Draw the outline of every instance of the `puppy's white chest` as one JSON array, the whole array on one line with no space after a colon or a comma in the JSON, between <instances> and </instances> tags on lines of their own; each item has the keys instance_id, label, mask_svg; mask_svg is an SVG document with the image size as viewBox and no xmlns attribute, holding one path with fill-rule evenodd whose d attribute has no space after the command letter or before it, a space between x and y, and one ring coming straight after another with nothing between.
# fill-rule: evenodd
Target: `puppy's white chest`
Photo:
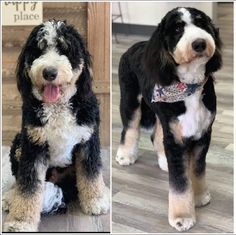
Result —
<instances>
[{"instance_id":1,"label":"puppy's white chest","mask_svg":"<svg viewBox=\"0 0 236 235\"><path fill-rule=\"evenodd\" d=\"M182 137L185 138L192 137L196 140L200 138L201 138L202 134L207 130L213 119L213 115L211 113L205 106L202 101L201 92L202 91L199 91L194 94L190 96L185 99L186 112L178 117L179 122L182 130Z\"/></svg>"},{"instance_id":2,"label":"puppy's white chest","mask_svg":"<svg viewBox=\"0 0 236 235\"><path fill-rule=\"evenodd\" d=\"M49 105L51 106L44 107L44 113L45 117L43 118L48 121L45 125L45 133L47 141L49 146L50 160L50 166L55 166L64 167L72 163L72 151L75 145L82 142L89 140L93 132L93 128L85 125L84 126L80 126L76 123L76 119L71 112L68 107L64 105L58 106Z\"/></svg>"}]
</instances>

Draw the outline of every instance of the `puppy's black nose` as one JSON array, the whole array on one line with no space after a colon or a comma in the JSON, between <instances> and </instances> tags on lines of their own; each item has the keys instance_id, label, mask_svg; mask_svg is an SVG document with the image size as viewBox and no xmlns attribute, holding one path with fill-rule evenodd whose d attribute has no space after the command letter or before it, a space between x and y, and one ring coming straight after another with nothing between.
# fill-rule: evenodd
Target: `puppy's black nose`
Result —
<instances>
[{"instance_id":1,"label":"puppy's black nose","mask_svg":"<svg viewBox=\"0 0 236 235\"><path fill-rule=\"evenodd\" d=\"M197 39L192 43L192 47L194 51L199 52L199 53L204 51L206 48L206 41L203 39Z\"/></svg>"},{"instance_id":2,"label":"puppy's black nose","mask_svg":"<svg viewBox=\"0 0 236 235\"><path fill-rule=\"evenodd\" d=\"M58 72L58 70L54 67L50 66L45 68L44 67L42 74L43 74L43 78L48 81L52 81L56 79Z\"/></svg>"}]
</instances>

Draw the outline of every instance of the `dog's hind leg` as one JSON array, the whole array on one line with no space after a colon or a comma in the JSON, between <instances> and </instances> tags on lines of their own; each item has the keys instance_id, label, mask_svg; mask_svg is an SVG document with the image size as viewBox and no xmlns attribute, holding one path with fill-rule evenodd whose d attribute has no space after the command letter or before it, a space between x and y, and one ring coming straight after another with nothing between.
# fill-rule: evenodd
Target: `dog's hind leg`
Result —
<instances>
[{"instance_id":1,"label":"dog's hind leg","mask_svg":"<svg viewBox=\"0 0 236 235\"><path fill-rule=\"evenodd\" d=\"M153 143L154 149L157 153L158 162L160 169L162 169L164 171L168 171L168 167L167 160L165 153L163 141L163 130L160 121L158 117L156 117L156 124L154 129L153 134L151 138Z\"/></svg>"},{"instance_id":2,"label":"dog's hind leg","mask_svg":"<svg viewBox=\"0 0 236 235\"><path fill-rule=\"evenodd\" d=\"M43 196L44 182L46 173L47 165L47 146L45 143L41 143L39 138L35 136L35 132L31 137L32 132L27 134L22 142L22 148L17 176L16 185L9 208L9 212L3 226L3 231L8 232L30 232L37 231L40 218L40 214L42 207ZM37 142L33 141L33 139L37 140Z\"/></svg>"},{"instance_id":3,"label":"dog's hind leg","mask_svg":"<svg viewBox=\"0 0 236 235\"><path fill-rule=\"evenodd\" d=\"M141 110L139 106L133 113L131 120L128 121L128 123L123 123L124 126L121 135L120 145L119 146L116 157L116 161L121 165L128 165L132 164L137 160L138 154L138 145L140 134L140 128Z\"/></svg>"},{"instance_id":4,"label":"dog's hind leg","mask_svg":"<svg viewBox=\"0 0 236 235\"><path fill-rule=\"evenodd\" d=\"M192 153L192 155L190 161L190 173L193 186L195 202L195 206L197 207L201 207L206 205L210 202L211 198L211 196L207 186L205 177L206 159L206 155L208 151L210 143L211 135L211 131L208 131L201 139L197 141L193 148Z\"/></svg>"},{"instance_id":5,"label":"dog's hind leg","mask_svg":"<svg viewBox=\"0 0 236 235\"><path fill-rule=\"evenodd\" d=\"M102 174L102 164L100 154L100 147L98 134L97 130L92 136L89 141L82 145L78 145L75 151L75 162L77 187L78 191L80 204L82 211L86 214L94 215L103 214L107 213L110 207L110 196L109 189L105 185Z\"/></svg>"},{"instance_id":6,"label":"dog's hind leg","mask_svg":"<svg viewBox=\"0 0 236 235\"><path fill-rule=\"evenodd\" d=\"M141 109L141 98L139 86L137 78L129 69L130 68L123 57L120 61L119 71L120 93L120 111L123 127L121 135L120 144L117 151L116 160L120 165L128 165L133 164L137 160L138 148L138 144L140 133Z\"/></svg>"}]
</instances>

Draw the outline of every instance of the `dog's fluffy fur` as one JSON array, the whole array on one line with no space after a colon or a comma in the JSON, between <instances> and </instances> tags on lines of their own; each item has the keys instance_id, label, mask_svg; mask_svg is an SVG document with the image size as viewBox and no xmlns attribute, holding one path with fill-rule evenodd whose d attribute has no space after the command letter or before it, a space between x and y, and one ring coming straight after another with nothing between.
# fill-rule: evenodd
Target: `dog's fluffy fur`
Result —
<instances>
[{"instance_id":1,"label":"dog's fluffy fur","mask_svg":"<svg viewBox=\"0 0 236 235\"><path fill-rule=\"evenodd\" d=\"M98 103L91 86L92 77L91 68L91 59L81 36L74 27L61 21L52 20L35 27L29 36L25 45L19 57L17 71L17 85L23 99L22 112L22 128L20 133L16 135L11 148L10 157L12 165L12 172L16 179L13 198L9 204L9 213L4 225L4 231L36 231L40 220L40 214L42 207L43 189L45 178L57 184L62 188L66 203L76 198L78 190L81 208L84 212L90 214L106 213L109 208L109 194L104 184L101 171L102 164L100 156L99 127L99 110Z\"/></svg>"},{"instance_id":2,"label":"dog's fluffy fur","mask_svg":"<svg viewBox=\"0 0 236 235\"><path fill-rule=\"evenodd\" d=\"M120 110L123 126L120 144L116 158L119 164L126 165L134 163L137 158L138 141L141 127L149 128L154 127L152 138L154 147L157 152L159 165L163 170L169 170L169 224L180 231L187 230L193 226L196 220L194 207L206 205L210 200L210 195L205 182L205 161L210 142L212 126L216 112L216 97L214 87L214 80L212 74L220 68L222 63L221 54L221 43L218 31L209 17L199 10L191 8L176 8L166 14L151 37L149 41L141 42L134 45L125 52L120 59L119 71L120 93L121 91ZM151 102L154 85L168 86L174 81L193 84L203 82L206 78L207 80L202 90L196 92L182 101L173 103Z\"/></svg>"}]
</instances>

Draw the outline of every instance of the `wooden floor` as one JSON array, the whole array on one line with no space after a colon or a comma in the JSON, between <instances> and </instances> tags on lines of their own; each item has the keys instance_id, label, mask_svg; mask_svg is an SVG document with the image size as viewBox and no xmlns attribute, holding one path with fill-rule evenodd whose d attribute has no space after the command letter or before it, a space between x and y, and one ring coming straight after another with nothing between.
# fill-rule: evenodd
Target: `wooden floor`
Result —
<instances>
[{"instance_id":1,"label":"wooden floor","mask_svg":"<svg viewBox=\"0 0 236 235\"><path fill-rule=\"evenodd\" d=\"M110 232L110 213L105 215L93 216L86 215L82 213L77 202L69 204L67 213L59 215L47 216L41 218L41 222L39 226L39 231L42 232ZM104 166L103 171L104 179L105 183L109 188L110 180L110 149L102 149L101 154ZM9 147L4 146L2 151L3 161L3 171L4 175L9 174L7 171L9 168L9 159L8 155L9 151ZM6 179L3 179L3 193L10 187L5 183ZM3 211L3 223L7 214ZM12 182L12 178L8 182Z\"/></svg>"},{"instance_id":2,"label":"wooden floor","mask_svg":"<svg viewBox=\"0 0 236 235\"><path fill-rule=\"evenodd\" d=\"M127 167L119 166L115 161L115 157L120 137L121 127L121 123L119 113L119 92L117 72L117 68L120 56L126 49L136 42L147 39L139 36L126 36L118 35L119 45L113 41L113 50L112 57L113 61L112 76L113 80L112 93L113 102L112 106L113 124L112 129L113 147L113 151L112 185L113 189L112 220L113 218L112 231L115 233L139 233L147 232L151 233L158 232L177 232L169 226L167 214L168 208L168 174L158 169L156 158L150 139L150 134L142 133L140 143L139 159L134 165ZM223 54L224 66L221 71L216 74L216 89L218 101L218 108L216 120L214 124L212 141L207 160L207 179L212 198L211 203L207 206L197 210L197 224L189 231L195 233L210 233L233 232L233 63L233 28L232 24L233 12L233 4L219 4L218 23L224 44Z\"/></svg>"}]
</instances>

